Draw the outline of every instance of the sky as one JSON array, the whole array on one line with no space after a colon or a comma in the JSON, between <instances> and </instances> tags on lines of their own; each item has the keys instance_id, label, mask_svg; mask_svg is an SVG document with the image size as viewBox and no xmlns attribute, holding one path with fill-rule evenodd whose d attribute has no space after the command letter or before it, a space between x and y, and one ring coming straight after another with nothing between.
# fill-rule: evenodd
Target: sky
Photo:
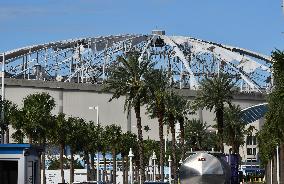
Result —
<instances>
[{"instance_id":1,"label":"sky","mask_svg":"<svg viewBox=\"0 0 284 184\"><path fill-rule=\"evenodd\" d=\"M284 14L282 10L282 0L0 0L0 52L4 52L25 46L49 42L74 38L124 34L149 34L154 29L161 29L165 30L167 35L189 36L230 45L244 48L264 54L270 55L272 50L279 49L284 51Z\"/></svg>"}]
</instances>

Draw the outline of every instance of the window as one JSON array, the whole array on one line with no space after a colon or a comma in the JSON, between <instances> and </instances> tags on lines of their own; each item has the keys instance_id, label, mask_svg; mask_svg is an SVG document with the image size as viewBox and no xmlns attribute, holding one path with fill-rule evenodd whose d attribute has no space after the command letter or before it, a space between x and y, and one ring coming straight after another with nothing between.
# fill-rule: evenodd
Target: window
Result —
<instances>
[{"instance_id":1,"label":"window","mask_svg":"<svg viewBox=\"0 0 284 184\"><path fill-rule=\"evenodd\" d=\"M247 155L252 155L252 148L247 148Z\"/></svg>"},{"instance_id":2,"label":"window","mask_svg":"<svg viewBox=\"0 0 284 184\"><path fill-rule=\"evenodd\" d=\"M247 155L256 155L256 148L247 148Z\"/></svg>"},{"instance_id":3,"label":"window","mask_svg":"<svg viewBox=\"0 0 284 184\"><path fill-rule=\"evenodd\" d=\"M252 136L252 141L253 145L257 145L256 136Z\"/></svg>"},{"instance_id":4,"label":"window","mask_svg":"<svg viewBox=\"0 0 284 184\"><path fill-rule=\"evenodd\" d=\"M246 144L249 145L256 145L256 136L247 136L247 139Z\"/></svg>"},{"instance_id":5,"label":"window","mask_svg":"<svg viewBox=\"0 0 284 184\"><path fill-rule=\"evenodd\" d=\"M3 183L16 184L18 183L18 161L1 160L0 163L0 183L3 184Z\"/></svg>"}]
</instances>

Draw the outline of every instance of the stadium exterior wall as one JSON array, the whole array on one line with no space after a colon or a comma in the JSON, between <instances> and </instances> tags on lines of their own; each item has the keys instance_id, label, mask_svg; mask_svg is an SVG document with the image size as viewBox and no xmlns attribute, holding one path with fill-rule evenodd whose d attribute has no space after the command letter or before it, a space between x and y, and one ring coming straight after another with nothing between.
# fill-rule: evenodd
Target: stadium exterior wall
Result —
<instances>
[{"instance_id":1,"label":"stadium exterior wall","mask_svg":"<svg viewBox=\"0 0 284 184\"><path fill-rule=\"evenodd\" d=\"M56 102L56 106L52 113L56 114L61 111L69 116L81 117L88 121L93 120L96 124L96 110L89 110L89 106L99 106L99 121L102 125L117 124L121 126L124 132L128 130L137 133L135 115L133 109L131 112L130 118L127 118L127 114L124 110L124 102L125 98L115 99L111 102L108 102L112 93L102 92L103 87L100 85L77 83L68 83L49 81L32 80L12 79L5 79L5 98L15 103L21 108L23 104L23 98L30 94L41 92L46 92L53 96ZM248 94L242 93L234 96L233 103L240 105L242 109L247 107L265 102L265 96L258 93L252 93ZM145 107L141 107L142 124L143 126L148 125L151 129L147 132L143 130L144 138L159 139L158 134L158 125L157 120L148 118ZM214 113L207 110L202 110L202 113L198 111L195 115L191 115L191 118L200 118L201 115L203 120L210 125L214 123ZM196 92L188 89L177 89L177 92L181 95L186 97L190 100L192 100L196 94Z\"/></svg>"}]
</instances>

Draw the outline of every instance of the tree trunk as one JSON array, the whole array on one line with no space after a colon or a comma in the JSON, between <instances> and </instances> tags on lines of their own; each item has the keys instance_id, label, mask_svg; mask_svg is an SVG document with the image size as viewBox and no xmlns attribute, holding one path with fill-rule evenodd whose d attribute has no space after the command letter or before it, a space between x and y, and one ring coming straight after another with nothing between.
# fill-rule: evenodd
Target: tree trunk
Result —
<instances>
[{"instance_id":1,"label":"tree trunk","mask_svg":"<svg viewBox=\"0 0 284 184\"><path fill-rule=\"evenodd\" d=\"M126 183L124 184L128 184L128 171L129 169L128 165L129 159L128 161L128 156L126 156L126 176L125 174Z\"/></svg>"},{"instance_id":2,"label":"tree trunk","mask_svg":"<svg viewBox=\"0 0 284 184\"><path fill-rule=\"evenodd\" d=\"M160 177L161 181L164 181L164 166L165 150L164 140L163 131L163 120L164 114L163 112L159 112L158 114L159 130L160 146L160 164L159 164L161 167L160 173Z\"/></svg>"},{"instance_id":3,"label":"tree trunk","mask_svg":"<svg viewBox=\"0 0 284 184\"><path fill-rule=\"evenodd\" d=\"M139 161L137 161L136 160L135 165L134 169L135 167L134 172L134 178L139 184L139 164L140 166Z\"/></svg>"},{"instance_id":4,"label":"tree trunk","mask_svg":"<svg viewBox=\"0 0 284 184\"><path fill-rule=\"evenodd\" d=\"M175 132L175 128L174 117L170 117L169 120L170 125L171 129L172 139L172 159L173 157L172 164L172 168L173 172L172 173L174 176L174 183L177 183L177 168L176 153L176 145Z\"/></svg>"},{"instance_id":5,"label":"tree trunk","mask_svg":"<svg viewBox=\"0 0 284 184\"><path fill-rule=\"evenodd\" d=\"M45 149L46 145L44 142L43 146L42 159L42 170L43 172L42 177L43 179L42 178L43 184L46 184L46 176L45 161Z\"/></svg>"},{"instance_id":6,"label":"tree trunk","mask_svg":"<svg viewBox=\"0 0 284 184\"><path fill-rule=\"evenodd\" d=\"M237 149L235 144L233 144L232 147L232 154L237 153L236 150ZM231 154L231 153L230 152L230 154Z\"/></svg>"},{"instance_id":7,"label":"tree trunk","mask_svg":"<svg viewBox=\"0 0 284 184\"><path fill-rule=\"evenodd\" d=\"M223 134L224 118L224 107L222 106L223 107L216 108L216 115L217 123L218 133L219 143L219 147L222 153L224 152L223 139Z\"/></svg>"},{"instance_id":8,"label":"tree trunk","mask_svg":"<svg viewBox=\"0 0 284 184\"><path fill-rule=\"evenodd\" d=\"M106 176L107 172L106 167L106 155L107 154L103 153L104 166L103 173L103 182L107 181L106 180Z\"/></svg>"},{"instance_id":9,"label":"tree trunk","mask_svg":"<svg viewBox=\"0 0 284 184\"><path fill-rule=\"evenodd\" d=\"M94 154L93 153L89 154L91 155L91 172L90 170L91 174L90 178L93 182L95 179L95 174L94 159ZM98 178L96 178L96 181L98 181Z\"/></svg>"},{"instance_id":10,"label":"tree trunk","mask_svg":"<svg viewBox=\"0 0 284 184\"><path fill-rule=\"evenodd\" d=\"M74 149L70 148L71 159L70 164L70 183L73 183L74 181L74 155L73 150Z\"/></svg>"},{"instance_id":11,"label":"tree trunk","mask_svg":"<svg viewBox=\"0 0 284 184\"><path fill-rule=\"evenodd\" d=\"M273 183L277 183L277 164L276 155L276 151L274 151L273 162L273 168L272 172L273 176L272 174L273 182Z\"/></svg>"},{"instance_id":12,"label":"tree trunk","mask_svg":"<svg viewBox=\"0 0 284 184\"><path fill-rule=\"evenodd\" d=\"M3 128L1 128L1 144L4 144L5 143L4 139L5 135Z\"/></svg>"},{"instance_id":13,"label":"tree trunk","mask_svg":"<svg viewBox=\"0 0 284 184\"><path fill-rule=\"evenodd\" d=\"M143 143L143 139L142 128L140 112L140 102L136 102L138 103L136 104L134 110L135 108L135 112L137 121L138 137L138 146L139 160L140 164L139 162L139 168L141 175L141 182L144 183L145 179L144 164L144 160Z\"/></svg>"},{"instance_id":14,"label":"tree trunk","mask_svg":"<svg viewBox=\"0 0 284 184\"><path fill-rule=\"evenodd\" d=\"M112 149L113 164L113 179L112 180L114 184L116 184L116 153L115 149Z\"/></svg>"},{"instance_id":15,"label":"tree trunk","mask_svg":"<svg viewBox=\"0 0 284 184\"><path fill-rule=\"evenodd\" d=\"M28 138L29 140L29 144L32 144L32 138L29 134Z\"/></svg>"},{"instance_id":16,"label":"tree trunk","mask_svg":"<svg viewBox=\"0 0 284 184\"><path fill-rule=\"evenodd\" d=\"M85 156L87 168L87 181L90 181L90 167L89 154L88 152L85 152Z\"/></svg>"},{"instance_id":17,"label":"tree trunk","mask_svg":"<svg viewBox=\"0 0 284 184\"><path fill-rule=\"evenodd\" d=\"M265 170L265 174L266 184L273 184L269 181L271 181L271 173L270 175L271 168L271 164L270 159L266 165Z\"/></svg>"},{"instance_id":18,"label":"tree trunk","mask_svg":"<svg viewBox=\"0 0 284 184\"><path fill-rule=\"evenodd\" d=\"M180 136L181 150L181 158L183 161L185 154L184 139L185 139L184 124L184 119L182 118L181 117L179 121L180 125Z\"/></svg>"},{"instance_id":19,"label":"tree trunk","mask_svg":"<svg viewBox=\"0 0 284 184\"><path fill-rule=\"evenodd\" d=\"M63 164L64 160L63 162L64 147L65 147L64 144L60 144L60 162L61 176L61 182L64 183L65 182L64 177L64 162Z\"/></svg>"},{"instance_id":20,"label":"tree trunk","mask_svg":"<svg viewBox=\"0 0 284 184\"><path fill-rule=\"evenodd\" d=\"M280 150L279 157L280 157L279 159L280 165L279 169L280 167L280 184L284 184L284 144L282 143L281 142L279 149L280 149L279 152Z\"/></svg>"},{"instance_id":21,"label":"tree trunk","mask_svg":"<svg viewBox=\"0 0 284 184\"><path fill-rule=\"evenodd\" d=\"M232 149L232 154L239 154L239 150L240 146L237 142L238 142L237 138L235 139L234 139L232 143L229 145L233 147L232 148L231 151Z\"/></svg>"},{"instance_id":22,"label":"tree trunk","mask_svg":"<svg viewBox=\"0 0 284 184\"><path fill-rule=\"evenodd\" d=\"M9 142L9 136L10 138L9 131L9 127L7 125L7 128L5 132L6 132L5 139L6 137L6 144L10 143Z\"/></svg>"},{"instance_id":23,"label":"tree trunk","mask_svg":"<svg viewBox=\"0 0 284 184\"><path fill-rule=\"evenodd\" d=\"M39 176L36 182L40 181L41 184L41 180L42 174L41 172L43 164L42 166L42 156L44 155L39 155L38 160L39 158L38 163L38 167L36 168L40 170L39 175Z\"/></svg>"},{"instance_id":24,"label":"tree trunk","mask_svg":"<svg viewBox=\"0 0 284 184\"><path fill-rule=\"evenodd\" d=\"M233 146L235 147L235 151L234 149L235 153L234 151L233 154L237 155L238 162L237 160L236 165L237 171L239 171L239 164L242 159L239 153L239 147L241 146L237 145ZM237 176L239 177L239 172L237 172Z\"/></svg>"},{"instance_id":25,"label":"tree trunk","mask_svg":"<svg viewBox=\"0 0 284 184\"><path fill-rule=\"evenodd\" d=\"M122 176L123 180L123 184L127 183L125 181L125 158L123 154L122 156L122 174L123 178Z\"/></svg>"},{"instance_id":26,"label":"tree trunk","mask_svg":"<svg viewBox=\"0 0 284 184\"><path fill-rule=\"evenodd\" d=\"M26 137L22 134L20 139L20 143L24 143L24 138Z\"/></svg>"}]
</instances>

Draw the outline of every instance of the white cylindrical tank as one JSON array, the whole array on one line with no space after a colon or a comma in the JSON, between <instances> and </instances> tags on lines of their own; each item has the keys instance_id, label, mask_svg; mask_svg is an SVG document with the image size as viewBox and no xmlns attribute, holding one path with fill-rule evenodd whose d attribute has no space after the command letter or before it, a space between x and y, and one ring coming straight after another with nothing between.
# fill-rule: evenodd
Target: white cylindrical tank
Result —
<instances>
[{"instance_id":1,"label":"white cylindrical tank","mask_svg":"<svg viewBox=\"0 0 284 184\"><path fill-rule=\"evenodd\" d=\"M193 154L186 158L180 168L180 183L183 184L229 184L230 182L231 173L229 164L227 162L217 155L213 156L212 154L205 152L195 152L197 153Z\"/></svg>"}]
</instances>

